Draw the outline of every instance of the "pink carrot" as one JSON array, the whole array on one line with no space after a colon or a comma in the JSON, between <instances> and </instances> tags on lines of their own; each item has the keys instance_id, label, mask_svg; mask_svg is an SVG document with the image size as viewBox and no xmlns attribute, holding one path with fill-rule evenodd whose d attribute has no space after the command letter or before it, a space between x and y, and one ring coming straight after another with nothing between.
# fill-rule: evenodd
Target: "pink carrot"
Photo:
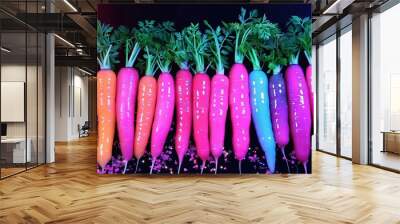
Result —
<instances>
[{"instance_id":1,"label":"pink carrot","mask_svg":"<svg viewBox=\"0 0 400 224\"><path fill-rule=\"evenodd\" d=\"M202 161L201 173L202 175L206 162L209 158L210 153L209 132L209 114L210 92L210 78L206 73L208 65L206 69L204 62L205 62L206 49L208 45L207 40L208 38L206 34L202 33L199 29L199 24L192 24L189 27L185 28L185 41L189 49L190 55L193 59L195 67L195 75L193 79L193 88L192 95L193 99L192 103L193 109L193 123L194 139L198 155Z\"/></svg>"},{"instance_id":2,"label":"pink carrot","mask_svg":"<svg viewBox=\"0 0 400 224\"><path fill-rule=\"evenodd\" d=\"M310 99L310 106L311 114L311 118L313 121L314 113L314 95L312 83L312 66L311 64L307 66L306 71L306 78L308 90L309 95Z\"/></svg>"},{"instance_id":3,"label":"pink carrot","mask_svg":"<svg viewBox=\"0 0 400 224\"><path fill-rule=\"evenodd\" d=\"M204 73L197 73L193 79L193 120L194 138L197 150L197 153L203 162L201 172L203 171L206 162L209 158L210 150L209 138L208 133L209 111L210 87L210 79L208 75Z\"/></svg>"},{"instance_id":4,"label":"pink carrot","mask_svg":"<svg viewBox=\"0 0 400 224\"><path fill-rule=\"evenodd\" d=\"M229 86L229 105L231 109L231 116L233 133L232 137L232 141L235 157L239 162L239 170L241 173L241 162L245 157L248 151L250 140L250 133L251 111L249 97L249 86L248 73L246 68L243 64L239 63L235 63L232 67L229 74L230 85Z\"/></svg>"},{"instance_id":5,"label":"pink carrot","mask_svg":"<svg viewBox=\"0 0 400 224\"><path fill-rule=\"evenodd\" d=\"M303 70L299 64L299 56L301 51L304 51L306 57L310 65L311 63L311 43L312 45L311 31L312 23L309 17L303 19L293 15L288 22L288 31L287 38L284 42L284 47L287 47L286 51L289 61L289 66L288 66L285 74L285 78L287 94L289 122L290 132L294 150L297 160L302 163L306 174L307 172L307 165L311 151L311 128L312 124L311 109L311 98L308 85Z\"/></svg>"},{"instance_id":6,"label":"pink carrot","mask_svg":"<svg viewBox=\"0 0 400 224\"><path fill-rule=\"evenodd\" d=\"M216 166L214 171L217 172L218 160L221 155L224 147L225 131L226 118L228 107L229 78L222 74L216 74L212 79L211 83L210 114L210 139L211 153L214 157Z\"/></svg>"},{"instance_id":7,"label":"pink carrot","mask_svg":"<svg viewBox=\"0 0 400 224\"><path fill-rule=\"evenodd\" d=\"M133 44L129 34L129 30L121 26L118 31L127 35L119 35L122 37L121 41L125 41L125 67L120 70L117 77L116 109L116 117L120 147L125 165L123 172L125 174L128 162L128 161L132 159L134 151L134 132L135 126L134 121L137 91L139 79L138 71L133 66L140 51L140 48L138 43Z\"/></svg>"},{"instance_id":8,"label":"pink carrot","mask_svg":"<svg viewBox=\"0 0 400 224\"><path fill-rule=\"evenodd\" d=\"M116 116L120 146L123 158L125 162L130 161L133 155L134 137L134 115L135 109L137 88L138 82L138 73L136 69L130 67L126 67L121 69L118 74L117 79L116 111Z\"/></svg>"},{"instance_id":9,"label":"pink carrot","mask_svg":"<svg viewBox=\"0 0 400 224\"><path fill-rule=\"evenodd\" d=\"M288 66L286 71L285 78L287 90L288 103L289 115L289 123L291 135L293 142L295 154L297 159L302 162L305 168L308 161L311 150L311 121L310 102L306 82L302 68L297 64L292 64Z\"/></svg>"},{"instance_id":10,"label":"pink carrot","mask_svg":"<svg viewBox=\"0 0 400 224\"><path fill-rule=\"evenodd\" d=\"M180 170L184 156L188 150L191 131L192 121L192 75L188 69L182 69L177 72L175 83L176 87L176 110L177 108L176 117L176 123L175 144L175 148L178 158L179 162L178 169L178 175L180 172Z\"/></svg>"},{"instance_id":11,"label":"pink carrot","mask_svg":"<svg viewBox=\"0 0 400 224\"><path fill-rule=\"evenodd\" d=\"M151 173L154 166L155 161L161 154L163 150L165 142L169 132L172 122L174 110L174 105L175 95L174 82L173 78L171 74L166 72L162 72L159 77L157 84L158 88L157 95L157 100L154 119L152 129L151 141L151 145L152 165L150 173Z\"/></svg>"},{"instance_id":12,"label":"pink carrot","mask_svg":"<svg viewBox=\"0 0 400 224\"><path fill-rule=\"evenodd\" d=\"M250 140L251 107L250 104L249 76L246 68L243 63L246 54L248 49L248 39L251 33L254 28L254 24L251 24L254 20L257 13L254 9L248 14L244 8L242 8L239 17L239 22L224 23L225 29L235 32L234 59L235 63L231 68L229 75L229 103L232 126L232 142L234 154L236 159L239 160L239 173L241 173L241 161L245 158L249 148Z\"/></svg>"},{"instance_id":13,"label":"pink carrot","mask_svg":"<svg viewBox=\"0 0 400 224\"><path fill-rule=\"evenodd\" d=\"M225 76L224 71L227 61L222 59L229 54L229 49L224 44L229 35L228 33L221 34L221 27L217 26L215 30L207 21L204 21L205 25L210 29L206 32L211 34L213 42L210 46L212 57L209 58L215 68L216 72L211 82L210 115L209 119L210 123L210 136L211 154L213 155L215 162L215 174L217 173L218 167L218 158L222 155L224 147L225 133L226 119L229 102L229 78Z\"/></svg>"}]
</instances>

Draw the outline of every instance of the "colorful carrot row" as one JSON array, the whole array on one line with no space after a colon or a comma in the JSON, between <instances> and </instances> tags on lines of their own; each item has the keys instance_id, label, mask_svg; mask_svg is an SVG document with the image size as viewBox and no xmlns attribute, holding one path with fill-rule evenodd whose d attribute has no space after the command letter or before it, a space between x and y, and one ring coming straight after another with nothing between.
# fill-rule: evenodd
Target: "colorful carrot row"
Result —
<instances>
[{"instance_id":1,"label":"colorful carrot row","mask_svg":"<svg viewBox=\"0 0 400 224\"><path fill-rule=\"evenodd\" d=\"M306 76L298 63L299 51L304 51L309 63L311 58L309 29L311 24L309 20L292 17L288 24L289 32L283 36L276 24L269 22L265 16L258 17L254 10L246 18L246 10L242 9L238 23L224 23L222 28L218 26L215 29L205 20L206 32L202 33L198 24L192 24L181 32L175 32L172 22L157 24L153 21L143 21L131 32L122 26L118 31L119 38L112 38L112 27L98 23L98 35L102 36L98 42L100 71L98 73L98 111L99 125L98 164L103 168L110 161L116 121L121 152L126 165L134 155L137 160L136 171L151 137L150 150L152 158L151 174L157 159L162 153L171 126L176 103L176 120L175 147L179 162L178 174L188 148L192 125L194 139L198 156L202 160L201 174L210 155L215 159L215 173L218 169L218 160L224 148L226 118L229 104L231 111L233 153L239 162L239 170L241 174L241 162L246 156L250 142L250 123L252 117L258 139L265 156L269 172L274 173L276 160L276 146L280 149L286 162L285 147L289 142L289 130L292 139L296 158L306 167L310 152L310 139L313 104L311 81L311 66L307 67ZM117 77L111 69L118 55L118 48L122 42L125 46L125 67L120 70ZM144 59L140 63L145 65L145 75L140 79L134 64L139 55L141 47L144 49ZM227 65L227 57L232 47L234 51L234 63L231 68L228 77L224 75L224 70ZM181 67L176 76L175 82L170 70L173 61ZM253 65L253 70L249 75L243 63L246 56ZM264 63L268 64L271 75L269 79L262 69ZM206 72L211 65L217 73L210 79ZM284 77L281 71L287 62L289 58L289 64ZM193 61L195 74L193 79L189 69ZM162 70L157 80L153 77L158 69ZM134 117L136 98L138 106L136 116L136 125ZM206 67L206 59L209 63Z\"/></svg>"}]
</instances>

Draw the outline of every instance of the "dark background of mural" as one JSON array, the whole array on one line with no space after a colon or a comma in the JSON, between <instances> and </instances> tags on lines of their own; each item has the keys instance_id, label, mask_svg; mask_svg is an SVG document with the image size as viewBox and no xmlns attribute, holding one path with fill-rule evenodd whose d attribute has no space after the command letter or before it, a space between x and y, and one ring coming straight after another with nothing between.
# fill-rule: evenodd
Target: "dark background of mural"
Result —
<instances>
[{"instance_id":1,"label":"dark background of mural","mask_svg":"<svg viewBox=\"0 0 400 224\"><path fill-rule=\"evenodd\" d=\"M122 25L132 28L139 20L173 21L178 31L191 23L200 23L204 29L203 20L207 19L212 26L221 25L221 21L229 22L237 20L241 6L249 10L258 9L259 14L265 14L271 22L278 23L281 29L285 31L286 24L290 17L294 15L301 17L311 17L311 6L302 4L292 4L288 5L282 4L277 5L265 4L147 4L125 5L103 4L98 6L98 19L103 22L111 25L115 27ZM264 154L259 145L253 125L251 123L251 137L250 148L246 157L246 160L242 161L242 173L267 173L266 164ZM177 171L178 162L174 147L174 143L175 123L173 123L165 145L164 151L157 161L153 173L164 173L175 174ZM218 173L238 173L238 162L234 157L232 150L230 112L228 111L226 126L225 146L224 153L219 160L218 169ZM190 147L186 155L182 165L181 174L196 174L200 173L201 160L197 158L193 139L192 137ZM112 160L105 169L103 173L121 173L125 165L122 160L118 142L118 133L116 133L113 150L113 156ZM292 146L290 142L285 150L289 163L291 173L305 173L302 164L298 164L292 152ZM151 164L150 147L139 162L138 173L149 173ZM288 169L280 151L277 149L276 173L288 173ZM207 163L203 174L214 173L215 169L215 164L214 160L210 155L210 159ZM134 157L128 164L126 174L134 173L137 161ZM303 54L300 59L300 64L304 68L308 65ZM307 167L308 173L311 173L311 155ZM245 60L246 67L250 73L252 68L250 64ZM174 75L178 69L175 64L171 73ZM124 64L122 63L116 66L116 72ZM211 77L215 72L208 69L208 73ZM98 174L102 172L98 166ZM226 74L230 71L226 68ZM121 62L124 62L121 57Z\"/></svg>"}]
</instances>

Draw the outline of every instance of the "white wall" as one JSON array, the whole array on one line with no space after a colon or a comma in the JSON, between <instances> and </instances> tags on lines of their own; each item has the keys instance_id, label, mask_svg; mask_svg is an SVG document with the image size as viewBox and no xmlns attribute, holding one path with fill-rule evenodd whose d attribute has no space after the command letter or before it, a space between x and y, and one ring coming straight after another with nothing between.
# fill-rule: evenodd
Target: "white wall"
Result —
<instances>
[{"instance_id":1,"label":"white wall","mask_svg":"<svg viewBox=\"0 0 400 224\"><path fill-rule=\"evenodd\" d=\"M83 125L85 121L88 121L88 78L81 72L78 69L70 67L56 67L56 80L55 84L56 88L55 93L55 141L67 141L79 138L78 128L78 124Z\"/></svg>"}]
</instances>

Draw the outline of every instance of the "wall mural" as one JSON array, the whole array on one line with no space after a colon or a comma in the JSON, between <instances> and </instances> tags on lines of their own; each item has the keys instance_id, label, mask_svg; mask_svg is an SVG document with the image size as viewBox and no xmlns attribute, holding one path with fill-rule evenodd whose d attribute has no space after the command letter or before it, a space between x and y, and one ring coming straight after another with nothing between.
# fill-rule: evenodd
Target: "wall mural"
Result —
<instances>
[{"instance_id":1,"label":"wall mural","mask_svg":"<svg viewBox=\"0 0 400 224\"><path fill-rule=\"evenodd\" d=\"M177 174L266 173L311 173L311 143L313 102L311 64L311 6L302 4L279 5L261 4L149 4L123 5L103 4L98 7L97 46L99 70L97 74L97 104L98 124L97 173L102 174L122 173L127 174Z\"/></svg>"}]
</instances>

